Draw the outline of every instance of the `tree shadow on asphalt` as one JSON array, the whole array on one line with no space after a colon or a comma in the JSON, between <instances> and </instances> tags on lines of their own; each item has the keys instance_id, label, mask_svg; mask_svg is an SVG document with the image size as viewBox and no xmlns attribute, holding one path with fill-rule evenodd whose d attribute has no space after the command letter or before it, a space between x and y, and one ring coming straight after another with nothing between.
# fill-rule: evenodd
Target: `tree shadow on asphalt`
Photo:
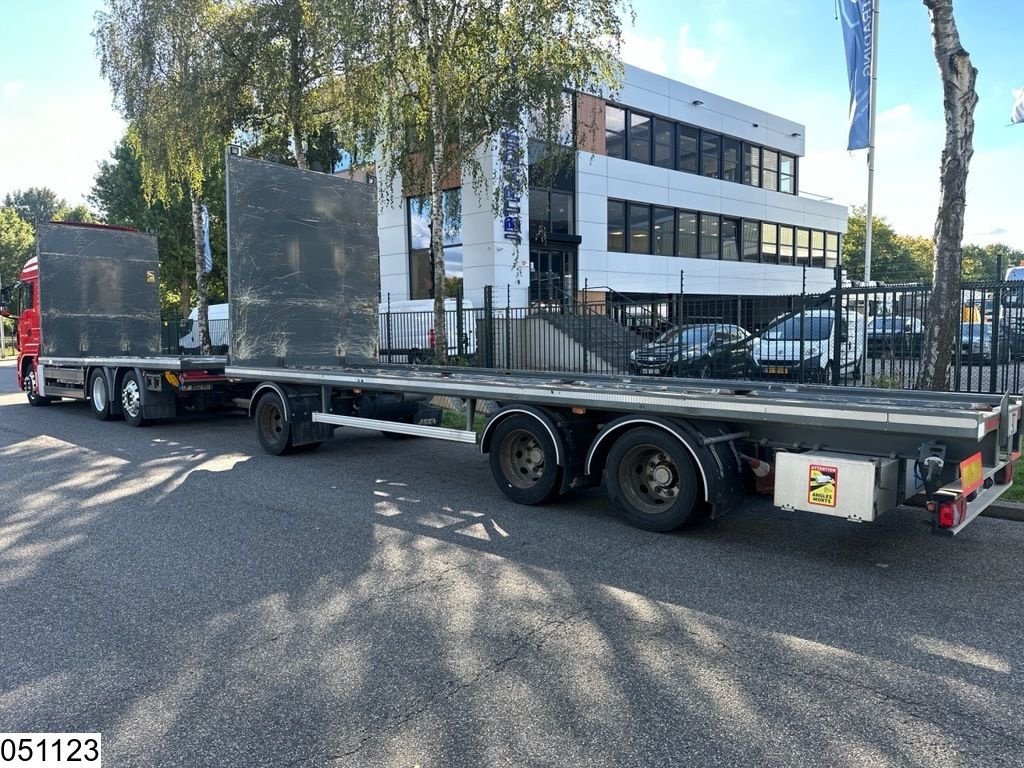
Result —
<instances>
[{"instance_id":1,"label":"tree shadow on asphalt","mask_svg":"<svg viewBox=\"0 0 1024 768\"><path fill-rule=\"evenodd\" d=\"M600 490L580 493L543 508L514 508L495 490L484 461L465 448L414 440L397 445L375 435L347 432L312 455L276 458L256 454L251 435L234 423L167 424L148 433L147 449L117 450L119 424L101 425L78 442L0 432L0 498L20 500L0 513L0 602L6 625L0 640L0 719L12 730L101 730L117 763L161 766L188 754L206 764L446 765L519 764L655 765L674 762L751 764L936 764L985 758L990 765L1019 753L1021 575L1007 522L982 520L953 542L932 536L919 512L896 512L870 526L768 509L753 509L668 536L638 532L618 520ZM60 421L89 415L54 409L39 418L49 435L61 435ZM227 434L239 445L231 452L203 447Z\"/></svg>"}]
</instances>

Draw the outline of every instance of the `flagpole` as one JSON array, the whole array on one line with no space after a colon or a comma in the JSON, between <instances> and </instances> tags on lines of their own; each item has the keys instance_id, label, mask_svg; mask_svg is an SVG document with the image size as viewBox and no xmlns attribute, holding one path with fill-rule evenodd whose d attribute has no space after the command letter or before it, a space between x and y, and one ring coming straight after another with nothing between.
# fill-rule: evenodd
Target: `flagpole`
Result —
<instances>
[{"instance_id":1,"label":"flagpole","mask_svg":"<svg viewBox=\"0 0 1024 768\"><path fill-rule=\"evenodd\" d=\"M875 137L877 89L878 30L878 7L880 0L873 0L872 7L871 53L869 103L869 109L868 164L868 183L866 217L864 275L865 284L871 281L871 267L873 224L873 195L874 173Z\"/></svg>"}]
</instances>

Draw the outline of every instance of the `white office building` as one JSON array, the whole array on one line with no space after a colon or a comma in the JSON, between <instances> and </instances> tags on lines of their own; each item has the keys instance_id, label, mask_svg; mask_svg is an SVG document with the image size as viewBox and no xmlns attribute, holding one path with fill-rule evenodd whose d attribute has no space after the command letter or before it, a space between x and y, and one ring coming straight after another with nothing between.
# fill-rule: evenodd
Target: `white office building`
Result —
<instances>
[{"instance_id":1,"label":"white office building","mask_svg":"<svg viewBox=\"0 0 1024 768\"><path fill-rule=\"evenodd\" d=\"M668 301L682 290L685 296L765 296L825 291L834 285L841 236L846 231L847 207L800 195L800 165L806 136L801 124L629 65L622 89L613 99L577 93L572 101L577 137L574 165L521 196L505 200L509 215L494 216L491 194L479 196L456 178L449 193L462 195L460 225L444 227L447 274L462 277L465 296L479 306L485 286L494 286L496 299L519 307L569 294L615 292L643 302ZM422 198L408 192L397 179L391 205L380 204L379 221L382 299L431 298L433 290L429 256L428 207ZM483 155L484 170L494 170L501 159L502 143L519 139L506 135Z\"/></svg>"}]
</instances>

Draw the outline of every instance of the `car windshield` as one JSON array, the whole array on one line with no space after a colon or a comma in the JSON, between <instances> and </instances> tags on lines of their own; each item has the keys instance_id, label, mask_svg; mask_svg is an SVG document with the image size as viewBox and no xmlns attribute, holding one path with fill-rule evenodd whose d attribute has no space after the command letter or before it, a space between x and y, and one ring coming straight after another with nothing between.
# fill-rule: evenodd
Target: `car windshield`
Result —
<instances>
[{"instance_id":1,"label":"car windshield","mask_svg":"<svg viewBox=\"0 0 1024 768\"><path fill-rule=\"evenodd\" d=\"M767 330L765 334L766 338L777 340L793 340L797 341L801 339L801 326L803 340L824 340L832 337L832 318L827 316L796 316L772 325Z\"/></svg>"},{"instance_id":2,"label":"car windshield","mask_svg":"<svg viewBox=\"0 0 1024 768\"><path fill-rule=\"evenodd\" d=\"M904 325L904 321L902 319L892 318L874 319L873 325L873 329L877 331L902 329Z\"/></svg>"},{"instance_id":3,"label":"car windshield","mask_svg":"<svg viewBox=\"0 0 1024 768\"><path fill-rule=\"evenodd\" d=\"M689 345L706 344L716 327L721 328L723 326L705 325L691 325L676 329L671 329L655 339L654 343L659 344L674 344Z\"/></svg>"}]
</instances>

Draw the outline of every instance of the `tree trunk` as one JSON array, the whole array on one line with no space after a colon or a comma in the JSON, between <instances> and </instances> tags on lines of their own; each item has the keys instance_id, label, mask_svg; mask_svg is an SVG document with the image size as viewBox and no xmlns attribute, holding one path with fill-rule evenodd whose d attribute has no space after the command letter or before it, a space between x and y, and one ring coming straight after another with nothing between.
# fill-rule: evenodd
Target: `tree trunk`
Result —
<instances>
[{"instance_id":1,"label":"tree trunk","mask_svg":"<svg viewBox=\"0 0 1024 768\"><path fill-rule=\"evenodd\" d=\"M208 356L211 352L211 341L209 331L207 285L207 275L205 268L204 239L202 217L202 204L201 197L193 190L191 193L196 275L197 319L197 328L199 336L201 354Z\"/></svg>"},{"instance_id":2,"label":"tree trunk","mask_svg":"<svg viewBox=\"0 0 1024 768\"><path fill-rule=\"evenodd\" d=\"M289 122L297 165L301 169L308 169L308 162L303 145L303 135L300 112L302 95L302 89L300 63L301 43L299 36L299 29L302 19L292 18L294 24L289 41L289 92L288 96ZM294 13L302 13L297 8Z\"/></svg>"},{"instance_id":3,"label":"tree trunk","mask_svg":"<svg viewBox=\"0 0 1024 768\"><path fill-rule=\"evenodd\" d=\"M437 82L438 75L436 66L432 66L431 83L434 91L430 98L431 120L431 130L433 142L430 169L431 213L431 248L433 267L435 349L437 364L446 364L448 346L446 317L444 299L446 274L443 245L444 232L443 185L445 174L443 163L445 153L443 104L440 103L440 88Z\"/></svg>"},{"instance_id":4,"label":"tree trunk","mask_svg":"<svg viewBox=\"0 0 1024 768\"><path fill-rule=\"evenodd\" d=\"M941 160L940 181L940 201L934 232L935 252L934 283L928 306L929 320L925 333L920 373L917 382L918 389L943 390L948 388L949 363L957 340L961 309L960 282L966 189L969 165L973 152L974 111L978 98L975 88L977 70L973 68L968 52L962 47L953 13L952 0L923 0L931 18L934 52L943 84L946 138Z\"/></svg>"}]
</instances>

